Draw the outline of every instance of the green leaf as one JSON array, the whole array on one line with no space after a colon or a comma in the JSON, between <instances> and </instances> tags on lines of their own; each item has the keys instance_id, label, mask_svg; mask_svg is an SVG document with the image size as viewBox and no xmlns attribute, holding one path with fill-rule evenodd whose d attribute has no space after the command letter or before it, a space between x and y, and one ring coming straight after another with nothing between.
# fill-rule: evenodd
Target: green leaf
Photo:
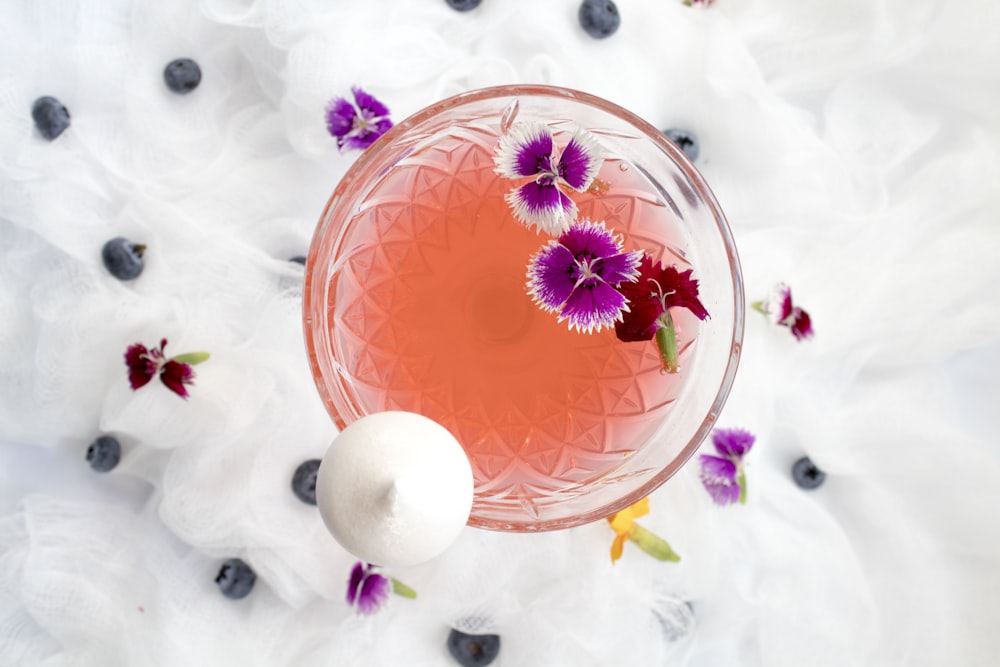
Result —
<instances>
[{"instance_id":1,"label":"green leaf","mask_svg":"<svg viewBox=\"0 0 1000 667\"><path fill-rule=\"evenodd\" d=\"M395 578L390 578L393 588L393 593L409 599L414 599L418 596L415 590Z\"/></svg>"},{"instance_id":2,"label":"green leaf","mask_svg":"<svg viewBox=\"0 0 1000 667\"><path fill-rule=\"evenodd\" d=\"M204 362L210 358L210 354L205 352L196 352L192 353L187 353L174 356L171 360L184 364L195 365Z\"/></svg>"},{"instance_id":3,"label":"green leaf","mask_svg":"<svg viewBox=\"0 0 1000 667\"><path fill-rule=\"evenodd\" d=\"M665 561L678 562L681 558L671 547L667 541L659 537L636 523L633 523L628 535L629 539L645 552L658 560Z\"/></svg>"}]
</instances>

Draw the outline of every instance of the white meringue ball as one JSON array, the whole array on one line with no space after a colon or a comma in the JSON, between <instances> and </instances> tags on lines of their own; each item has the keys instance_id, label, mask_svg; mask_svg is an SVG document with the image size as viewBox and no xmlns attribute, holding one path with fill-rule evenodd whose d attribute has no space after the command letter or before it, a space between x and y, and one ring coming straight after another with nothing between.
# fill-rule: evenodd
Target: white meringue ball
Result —
<instances>
[{"instance_id":1,"label":"white meringue ball","mask_svg":"<svg viewBox=\"0 0 1000 667\"><path fill-rule=\"evenodd\" d=\"M333 441L319 467L316 485L317 505L327 527L342 547L361 560L385 567L408 567L428 560L443 552L457 537L468 520L473 500L473 476L469 461L462 447L449 431L431 419L410 412L388 411L366 416L346 427Z\"/></svg>"}]
</instances>

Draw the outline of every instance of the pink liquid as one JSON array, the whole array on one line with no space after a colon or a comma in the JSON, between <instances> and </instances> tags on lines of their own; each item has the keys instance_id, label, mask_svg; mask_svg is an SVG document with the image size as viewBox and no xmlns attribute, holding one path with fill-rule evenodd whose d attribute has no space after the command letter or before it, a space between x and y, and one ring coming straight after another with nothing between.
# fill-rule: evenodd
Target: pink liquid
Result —
<instances>
[{"instance_id":1,"label":"pink liquid","mask_svg":"<svg viewBox=\"0 0 1000 667\"><path fill-rule=\"evenodd\" d=\"M337 358L350 378L355 401L367 412L398 409L422 413L447 427L464 446L473 465L478 504L532 501L610 475L651 436L686 379L683 365L698 322L686 313L675 313L680 337L682 373L664 376L654 342L622 343L611 330L588 335L573 331L533 304L525 289L527 260L548 240L515 221L503 196L514 184L493 174L492 156L496 137L472 132L419 149L386 173L366 198L366 203L350 222L342 248L353 249L331 290L335 308L331 333ZM573 195L583 217L602 221L624 237L627 250L642 248L657 258L685 269L683 237L670 210L653 192L638 173L621 160L607 159L591 192Z\"/></svg>"}]
</instances>

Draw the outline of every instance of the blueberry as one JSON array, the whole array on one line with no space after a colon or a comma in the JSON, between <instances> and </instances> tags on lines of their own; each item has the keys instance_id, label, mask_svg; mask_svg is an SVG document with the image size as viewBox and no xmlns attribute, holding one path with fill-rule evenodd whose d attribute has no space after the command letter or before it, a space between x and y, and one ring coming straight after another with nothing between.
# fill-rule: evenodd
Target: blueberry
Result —
<instances>
[{"instance_id":1,"label":"blueberry","mask_svg":"<svg viewBox=\"0 0 1000 667\"><path fill-rule=\"evenodd\" d=\"M244 561L238 558L233 558L224 562L215 580L221 592L225 597L236 600L244 598L251 592L256 580L256 574Z\"/></svg>"},{"instance_id":2,"label":"blueberry","mask_svg":"<svg viewBox=\"0 0 1000 667\"><path fill-rule=\"evenodd\" d=\"M463 667L475 667L489 665L496 659L500 650L500 637L495 634L467 634L456 629L451 629L447 641L448 650L457 663Z\"/></svg>"},{"instance_id":3,"label":"blueberry","mask_svg":"<svg viewBox=\"0 0 1000 667\"><path fill-rule=\"evenodd\" d=\"M143 256L146 246L134 243L122 237L115 237L105 243L102 249L102 258L104 265L111 274L120 280L133 280L140 275L144 267Z\"/></svg>"},{"instance_id":4,"label":"blueberry","mask_svg":"<svg viewBox=\"0 0 1000 667\"><path fill-rule=\"evenodd\" d=\"M305 266L307 258L304 256L295 256L289 259L289 261Z\"/></svg>"},{"instance_id":5,"label":"blueberry","mask_svg":"<svg viewBox=\"0 0 1000 667\"><path fill-rule=\"evenodd\" d=\"M671 128L662 131L692 162L698 159L700 151L700 146L697 137L691 132L683 129Z\"/></svg>"},{"instance_id":6,"label":"blueberry","mask_svg":"<svg viewBox=\"0 0 1000 667\"><path fill-rule=\"evenodd\" d=\"M43 96L34 101L32 108L32 117L39 132L45 139L52 141L70 126L70 115L65 106L56 98L49 96Z\"/></svg>"},{"instance_id":7,"label":"blueberry","mask_svg":"<svg viewBox=\"0 0 1000 667\"><path fill-rule=\"evenodd\" d=\"M809 457L802 457L795 462L792 467L792 475L793 479L798 486L803 489L810 490L817 488L823 484L826 478L826 473L821 470L813 463Z\"/></svg>"},{"instance_id":8,"label":"blueberry","mask_svg":"<svg viewBox=\"0 0 1000 667\"><path fill-rule=\"evenodd\" d=\"M585 32L593 38L600 39L608 37L617 31L621 21L617 6L610 0L584 0L581 4L578 11L578 19Z\"/></svg>"},{"instance_id":9,"label":"blueberry","mask_svg":"<svg viewBox=\"0 0 1000 667\"><path fill-rule=\"evenodd\" d=\"M101 472L107 472L113 469L119 464L121 457L121 446L118 440L111 436L105 435L99 437L93 442L89 446L86 453L86 460L94 471Z\"/></svg>"},{"instance_id":10,"label":"blueberry","mask_svg":"<svg viewBox=\"0 0 1000 667\"><path fill-rule=\"evenodd\" d=\"M480 5L482 0L445 0L449 7L457 11L462 12L471 11Z\"/></svg>"},{"instance_id":11,"label":"blueberry","mask_svg":"<svg viewBox=\"0 0 1000 667\"><path fill-rule=\"evenodd\" d=\"M321 462L320 459L311 459L304 462L298 466L293 475L291 483L291 487L294 494L298 499L307 504L316 505L316 485L317 473Z\"/></svg>"},{"instance_id":12,"label":"blueberry","mask_svg":"<svg viewBox=\"0 0 1000 667\"><path fill-rule=\"evenodd\" d=\"M202 76L200 66L193 60L189 58L179 58L168 63L164 70L163 77L168 89L175 93L186 94L195 89L200 83Z\"/></svg>"}]
</instances>

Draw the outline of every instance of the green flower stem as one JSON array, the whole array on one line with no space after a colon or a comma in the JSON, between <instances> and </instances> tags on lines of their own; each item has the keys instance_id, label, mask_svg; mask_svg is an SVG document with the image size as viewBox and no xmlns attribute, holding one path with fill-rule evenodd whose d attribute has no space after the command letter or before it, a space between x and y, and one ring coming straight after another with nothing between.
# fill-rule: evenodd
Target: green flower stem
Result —
<instances>
[{"instance_id":1,"label":"green flower stem","mask_svg":"<svg viewBox=\"0 0 1000 667\"><path fill-rule=\"evenodd\" d=\"M414 599L418 596L415 590L395 578L390 578L393 588L393 593L409 599Z\"/></svg>"},{"instance_id":2,"label":"green flower stem","mask_svg":"<svg viewBox=\"0 0 1000 667\"><path fill-rule=\"evenodd\" d=\"M184 364L195 365L204 362L210 358L210 354L205 352L196 352L192 353L187 353L174 356L171 360Z\"/></svg>"},{"instance_id":3,"label":"green flower stem","mask_svg":"<svg viewBox=\"0 0 1000 667\"><path fill-rule=\"evenodd\" d=\"M737 483L740 490L739 499L739 503L746 504L747 494L747 487L745 473L741 464L738 468Z\"/></svg>"},{"instance_id":4,"label":"green flower stem","mask_svg":"<svg viewBox=\"0 0 1000 667\"><path fill-rule=\"evenodd\" d=\"M755 310L765 315L770 314L766 307L764 301L755 301L757 302L752 302L751 307Z\"/></svg>"},{"instance_id":5,"label":"green flower stem","mask_svg":"<svg viewBox=\"0 0 1000 667\"><path fill-rule=\"evenodd\" d=\"M663 362L663 371L667 373L678 373L678 354L676 334L672 318L668 311L665 311L660 318L661 327L657 329L655 336L656 342L661 354L661 358Z\"/></svg>"},{"instance_id":6,"label":"green flower stem","mask_svg":"<svg viewBox=\"0 0 1000 667\"><path fill-rule=\"evenodd\" d=\"M658 560L676 562L680 561L680 557L671 547L667 541L659 537L641 526L637 523L633 523L628 535L629 540L634 543L645 552Z\"/></svg>"}]
</instances>

